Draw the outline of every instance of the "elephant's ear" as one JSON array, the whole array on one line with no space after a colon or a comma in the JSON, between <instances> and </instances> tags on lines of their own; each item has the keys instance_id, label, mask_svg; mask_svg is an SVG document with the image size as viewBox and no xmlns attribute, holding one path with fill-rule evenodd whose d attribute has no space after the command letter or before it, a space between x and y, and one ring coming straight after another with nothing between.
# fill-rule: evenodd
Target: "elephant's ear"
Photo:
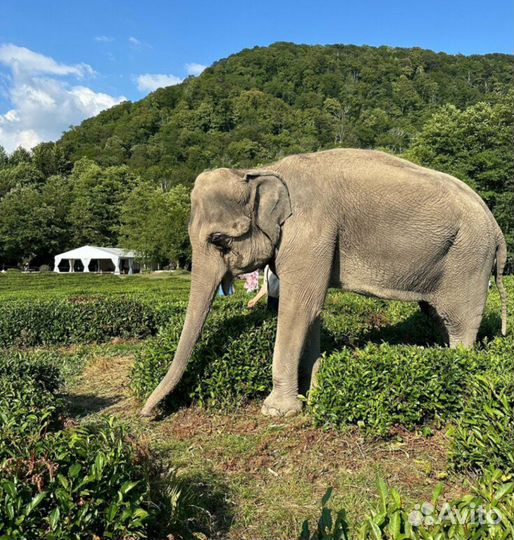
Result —
<instances>
[{"instance_id":1,"label":"elephant's ear","mask_svg":"<svg viewBox=\"0 0 514 540\"><path fill-rule=\"evenodd\" d=\"M253 209L257 226L268 236L275 246L280 238L280 227L292 213L288 188L278 173L273 171L261 170L250 171L245 174L245 180L249 182L253 196Z\"/></svg>"}]
</instances>

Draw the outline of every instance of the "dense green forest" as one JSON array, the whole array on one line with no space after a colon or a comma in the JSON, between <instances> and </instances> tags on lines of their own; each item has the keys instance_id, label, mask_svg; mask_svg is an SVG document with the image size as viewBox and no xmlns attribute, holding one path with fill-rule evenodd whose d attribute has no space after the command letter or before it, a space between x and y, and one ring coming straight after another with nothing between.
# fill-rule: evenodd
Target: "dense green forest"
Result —
<instances>
[{"instance_id":1,"label":"dense green forest","mask_svg":"<svg viewBox=\"0 0 514 540\"><path fill-rule=\"evenodd\" d=\"M41 143L30 153L20 148L8 156L0 149L0 263L37 265L51 261L54 253L83 244L122 245L139 250L147 262L165 264L171 260L186 265L189 259L187 236L188 192L196 175L204 168L222 166L254 166L293 153L336 147L378 148L455 175L472 185L486 199L505 233L512 253L514 229L514 162L512 150L513 56L500 54L480 56L451 55L420 49L378 48L341 45L313 46L277 43L268 47L246 50L215 63L197 77L191 77L178 85L159 89L137 103L124 102L68 130L57 143Z\"/></svg>"}]
</instances>

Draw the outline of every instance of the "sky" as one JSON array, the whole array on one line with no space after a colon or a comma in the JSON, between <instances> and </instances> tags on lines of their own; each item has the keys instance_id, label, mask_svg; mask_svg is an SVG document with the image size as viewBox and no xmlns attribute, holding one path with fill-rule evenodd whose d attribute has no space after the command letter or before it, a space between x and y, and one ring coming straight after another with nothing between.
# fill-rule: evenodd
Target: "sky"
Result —
<instances>
[{"instance_id":1,"label":"sky","mask_svg":"<svg viewBox=\"0 0 514 540\"><path fill-rule=\"evenodd\" d=\"M380 46L419 47L456 54L512 53L514 8L511 0L321 0L208 0L0 0L0 145L10 152L20 145L29 148L42 141L55 140L70 126L124 100L138 100L159 87L180 83L186 76L197 76L207 66L245 48L268 45L277 41L311 44L347 44Z\"/></svg>"}]
</instances>

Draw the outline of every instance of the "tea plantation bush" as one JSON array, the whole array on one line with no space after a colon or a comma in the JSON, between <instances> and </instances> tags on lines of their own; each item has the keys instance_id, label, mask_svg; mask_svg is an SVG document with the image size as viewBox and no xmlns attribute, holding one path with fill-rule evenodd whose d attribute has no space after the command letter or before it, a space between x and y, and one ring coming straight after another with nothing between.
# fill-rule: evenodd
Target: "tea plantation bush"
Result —
<instances>
[{"instance_id":1,"label":"tea plantation bush","mask_svg":"<svg viewBox=\"0 0 514 540\"><path fill-rule=\"evenodd\" d=\"M242 313L240 302L236 300L219 306L210 316L181 383L168 399L168 405L193 401L207 406L228 407L241 404L250 399L266 394L271 388L271 364L276 328L276 319L260 308L250 313ZM147 397L165 374L174 355L183 325L183 316L177 316L171 321L136 359L131 376L131 385L136 395L141 398Z\"/></svg>"},{"instance_id":2,"label":"tea plantation bush","mask_svg":"<svg viewBox=\"0 0 514 540\"><path fill-rule=\"evenodd\" d=\"M471 469L477 471L485 469L491 465L514 473L514 372L497 373L490 371L474 378L470 383L470 391L463 411L450 432L452 443L450 451L450 461L456 469Z\"/></svg>"},{"instance_id":3,"label":"tea plantation bush","mask_svg":"<svg viewBox=\"0 0 514 540\"><path fill-rule=\"evenodd\" d=\"M499 338L481 348L475 349L407 346L383 344L370 344L361 349L344 349L325 358L322 363L318 376L318 387L312 392L310 412L317 425L340 428L357 424L363 431L372 435L385 435L393 426L401 426L409 429L427 422L448 420L459 415L471 390L469 385L475 374L486 371L508 372L506 364L509 360L507 343L512 349L512 339Z\"/></svg>"},{"instance_id":4,"label":"tea plantation bush","mask_svg":"<svg viewBox=\"0 0 514 540\"><path fill-rule=\"evenodd\" d=\"M387 436L395 426L410 429L427 424L441 425L454 420L454 464L460 468L480 468L487 463L506 464L512 457L512 398L507 381L512 380L514 344L512 338L497 338L470 349L451 349L434 345L429 347L369 343L361 348L343 346L341 350L325 356L318 377L318 386L311 394L308 412L318 426L342 429L357 426L368 436ZM167 399L167 408L193 401L208 407L234 407L250 399L264 397L271 389L271 363L277 321L263 310L243 314L238 300L221 303L210 316L181 383ZM136 395L142 399L147 397L165 374L174 355L183 325L183 315L176 315L138 355L132 371L131 385ZM353 313L352 320L361 330L353 333L355 343L380 331L381 321L394 322L405 319L407 309L391 303L380 320L380 310L375 313L375 322L369 324L369 314L373 308ZM324 323L323 338L326 346L341 343L340 327L329 307ZM485 395L476 389L483 377L498 381L495 392ZM427 332L426 328L417 334L415 341Z\"/></svg>"},{"instance_id":5,"label":"tea plantation bush","mask_svg":"<svg viewBox=\"0 0 514 540\"><path fill-rule=\"evenodd\" d=\"M69 539L98 538L132 539L145 537L146 524L151 517L152 507L148 506L148 485L144 463L139 458L135 447L128 440L124 429L112 420L103 420L79 427L63 427L63 402L56 396L61 379L52 362L52 355L44 354L0 353L0 539Z\"/></svg>"},{"instance_id":6,"label":"tea plantation bush","mask_svg":"<svg viewBox=\"0 0 514 540\"><path fill-rule=\"evenodd\" d=\"M432 500L409 509L405 506L398 491L389 487L382 481L378 482L380 501L379 505L371 511L369 517L360 523L350 523L343 509L334 513L328 505L331 495L330 488L323 498L321 515L315 529L306 520L298 540L351 540L356 539L369 540L426 540L430 539L453 540L506 540L514 537L514 485L512 474L504 474L501 470L490 468L485 474L472 488L472 493L456 500L445 502L442 497L442 484L435 489Z\"/></svg>"},{"instance_id":7,"label":"tea plantation bush","mask_svg":"<svg viewBox=\"0 0 514 540\"><path fill-rule=\"evenodd\" d=\"M0 347L24 347L44 345L101 342L115 337L128 338L143 338L153 334L177 311L185 310L185 302L161 302L125 296L79 296L67 298L55 298L30 301L8 301L3 303L0 315Z\"/></svg>"}]
</instances>

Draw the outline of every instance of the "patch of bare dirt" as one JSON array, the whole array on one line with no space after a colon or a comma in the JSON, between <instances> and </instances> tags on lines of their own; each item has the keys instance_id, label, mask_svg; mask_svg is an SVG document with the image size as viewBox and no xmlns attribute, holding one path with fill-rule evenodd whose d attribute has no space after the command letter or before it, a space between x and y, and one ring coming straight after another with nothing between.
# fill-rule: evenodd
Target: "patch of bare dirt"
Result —
<instances>
[{"instance_id":1,"label":"patch of bare dirt","mask_svg":"<svg viewBox=\"0 0 514 540\"><path fill-rule=\"evenodd\" d=\"M351 497L355 515L364 515L371 501L377 497L376 478L378 474L413 501L428 501L435 486L444 478L446 483L445 496L450 499L462 495L467 487L457 478L447 478L447 439L443 431L437 431L430 437L398 429L391 440L371 441L363 438L356 429L345 433L315 428L308 417L301 416L290 419L269 419L260 414L260 403L256 402L230 412L209 411L193 405L179 410L159 421L141 422L138 416L141 405L130 395L129 376L133 355L96 357L87 367L80 379L71 391L70 399L78 414L109 413L131 420L143 428L142 433L150 446L155 445L165 449L168 442L188 450L180 456L187 467L204 467L246 494L237 504L243 514L253 505L264 513L257 521L248 522L240 516L239 524L230 534L248 533L264 518L267 499L275 497L282 499L287 495L292 514L302 516L316 512L319 500L329 485L342 497Z\"/></svg>"},{"instance_id":2,"label":"patch of bare dirt","mask_svg":"<svg viewBox=\"0 0 514 540\"><path fill-rule=\"evenodd\" d=\"M131 396L129 388L129 374L134 358L131 354L126 356L99 356L90 361L79 378L68 392L68 398L72 412L78 416L83 416L95 413L102 413L130 415L134 415L137 409L136 400Z\"/></svg>"}]
</instances>

